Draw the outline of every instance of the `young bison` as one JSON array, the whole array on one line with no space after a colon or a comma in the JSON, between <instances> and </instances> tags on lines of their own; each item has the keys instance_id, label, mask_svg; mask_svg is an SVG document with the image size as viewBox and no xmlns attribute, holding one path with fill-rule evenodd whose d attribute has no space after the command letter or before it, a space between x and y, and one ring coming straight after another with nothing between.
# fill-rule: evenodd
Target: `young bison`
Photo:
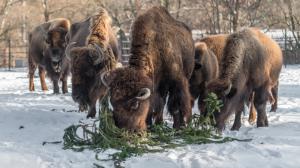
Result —
<instances>
[{"instance_id":1,"label":"young bison","mask_svg":"<svg viewBox=\"0 0 300 168\"><path fill-rule=\"evenodd\" d=\"M47 71L47 76L49 76L53 83L54 89L54 93L59 93L59 88L58 81L61 80L62 82L62 92L67 94L67 79L70 69L70 64L68 60L65 56L65 46L66 48L65 36L69 30L70 26L69 20L65 19L57 19L45 23L41 25L36 27L29 35L29 55L28 59L29 67L29 90L34 92L34 73L38 65L41 85L43 91L48 90L47 86L45 82L45 75Z\"/></svg>"},{"instance_id":2,"label":"young bison","mask_svg":"<svg viewBox=\"0 0 300 168\"><path fill-rule=\"evenodd\" d=\"M187 124L191 118L191 99L188 86L188 81L191 76L194 66L194 46L191 31L186 25L172 18L165 8L161 7L153 7L144 13L138 16L133 25L132 35L131 54L128 67L120 68L102 75L102 81L110 88L111 102L113 109L113 115L117 126L123 128L134 130L143 130L147 129L146 120L148 116L148 124L151 124L152 116L156 121L158 116L162 116L164 105L168 94L168 109L173 117L174 122L173 127L178 128ZM152 108L155 112L153 115Z\"/></svg>"},{"instance_id":3,"label":"young bison","mask_svg":"<svg viewBox=\"0 0 300 168\"><path fill-rule=\"evenodd\" d=\"M111 27L111 20L105 9L100 9L98 14L78 23L73 24L70 31L66 37L69 42L66 52L71 61L72 67L72 97L75 102L79 103L79 110L84 111L88 109L88 113L87 117L95 117L96 111L96 103L98 99L102 99L107 93L107 88L101 83L100 74L105 71L115 68L118 57L117 41Z\"/></svg>"},{"instance_id":4,"label":"young bison","mask_svg":"<svg viewBox=\"0 0 300 168\"><path fill-rule=\"evenodd\" d=\"M219 69L217 57L215 55L210 49L208 49L206 44L202 42L199 42L195 43L195 67L191 77L189 81L190 85L190 92L192 96L192 104L193 106L195 100L198 98L198 107L201 112L201 114L204 114L205 110L205 104L204 100L207 96L207 91L206 87L207 83L213 80L214 79L216 79L219 73Z\"/></svg>"},{"instance_id":5,"label":"young bison","mask_svg":"<svg viewBox=\"0 0 300 168\"><path fill-rule=\"evenodd\" d=\"M224 49L220 70L220 74L218 78L208 84L208 90L217 94L219 98L223 100L224 105L222 108L220 113L216 113L217 128L222 131L225 126L225 119L226 121L232 112L237 112L234 124L232 129L237 130L240 128L240 116L244 106L244 102L249 98L252 91L255 92L254 104L258 113L257 126L259 127L268 126L268 122L266 114L266 103L270 97L270 88L273 86L274 82L278 80L282 63L274 61L273 63L271 55L267 53L267 51L260 41L260 40L251 29L246 29L239 32L229 35Z\"/></svg>"}]
</instances>

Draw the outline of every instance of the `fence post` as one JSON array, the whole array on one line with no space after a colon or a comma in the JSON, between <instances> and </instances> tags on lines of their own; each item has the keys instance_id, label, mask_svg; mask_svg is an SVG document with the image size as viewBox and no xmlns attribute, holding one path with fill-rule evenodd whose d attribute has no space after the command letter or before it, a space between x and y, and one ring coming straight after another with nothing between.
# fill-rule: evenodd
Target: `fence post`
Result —
<instances>
[{"instance_id":1,"label":"fence post","mask_svg":"<svg viewBox=\"0 0 300 168\"><path fill-rule=\"evenodd\" d=\"M286 68L287 62L287 56L288 58L287 50L287 30L285 27L284 40L284 54L283 59L285 68Z\"/></svg>"},{"instance_id":2,"label":"fence post","mask_svg":"<svg viewBox=\"0 0 300 168\"><path fill-rule=\"evenodd\" d=\"M9 51L8 49L9 62L8 60L9 71L11 71L11 59L12 61L11 56L12 58L11 51L11 39L8 39L8 43Z\"/></svg>"}]
</instances>

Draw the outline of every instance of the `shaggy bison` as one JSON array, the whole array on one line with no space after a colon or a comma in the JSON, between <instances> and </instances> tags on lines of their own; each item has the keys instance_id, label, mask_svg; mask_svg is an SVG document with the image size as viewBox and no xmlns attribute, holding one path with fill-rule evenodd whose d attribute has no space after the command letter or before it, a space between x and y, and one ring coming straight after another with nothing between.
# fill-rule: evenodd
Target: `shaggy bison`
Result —
<instances>
[{"instance_id":1,"label":"shaggy bison","mask_svg":"<svg viewBox=\"0 0 300 168\"><path fill-rule=\"evenodd\" d=\"M195 100L198 98L198 107L202 114L204 114L205 110L205 104L204 100L207 96L207 91L206 87L207 83L218 77L219 71L218 61L217 58L213 52L209 49L207 47L206 43L202 42L198 42L196 43L195 44L195 67L191 77L189 81L190 85L190 90L192 97L192 104L193 106Z\"/></svg>"},{"instance_id":2,"label":"shaggy bison","mask_svg":"<svg viewBox=\"0 0 300 168\"><path fill-rule=\"evenodd\" d=\"M47 86L45 82L45 75L47 71L47 76L49 76L53 83L54 89L54 93L59 93L59 88L58 81L61 80L62 82L62 92L67 94L67 77L69 73L70 69L68 60L65 56L65 46L66 48L65 36L69 30L70 26L69 20L61 18L50 21L38 26L29 34L29 55L28 59L29 67L29 91L35 91L33 79L35 70L38 66L42 90L48 90Z\"/></svg>"},{"instance_id":3,"label":"shaggy bison","mask_svg":"<svg viewBox=\"0 0 300 168\"><path fill-rule=\"evenodd\" d=\"M95 117L96 111L96 107L95 107L97 100L102 98L107 92L107 88L101 84L100 75L103 71L106 71L115 68L118 57L118 51L116 38L111 28L111 20L105 9L101 9L98 14L78 23L73 24L70 31L66 37L69 44L66 50L66 55L71 59L72 69L71 67L72 77L72 97L75 102L79 103L79 111L89 110L87 117Z\"/></svg>"},{"instance_id":4,"label":"shaggy bison","mask_svg":"<svg viewBox=\"0 0 300 168\"><path fill-rule=\"evenodd\" d=\"M144 13L138 16L133 24L132 31L131 55L128 67L120 68L102 75L102 80L110 89L110 100L113 107L113 114L115 122L118 127L134 130L143 130L147 128L147 124L151 124L152 117L156 120L158 120L157 116L162 116L164 105L168 94L168 109L173 117L174 122L173 127L178 128L189 122L191 118L191 99L188 86L188 82L194 68L194 46L191 31L185 24L174 19L164 7L153 7Z\"/></svg>"},{"instance_id":5,"label":"shaggy bison","mask_svg":"<svg viewBox=\"0 0 300 168\"><path fill-rule=\"evenodd\" d=\"M217 128L220 130L224 129L225 125L225 120L227 120L231 112L236 112L235 122L232 128L234 130L239 130L241 121L240 119L244 106L244 102L247 102L253 90L255 92L254 101L254 105L258 113L257 124L258 127L268 126L268 122L266 114L266 103L272 95L270 92L271 88L277 84L282 64L282 56L276 57L269 53L265 46L272 48L274 44L263 40L263 38L268 37L262 33L258 35L259 32L253 29L245 29L241 31L227 36L226 44L223 51L219 77L208 84L208 90L216 93L220 99L222 99L224 104L220 113L216 113Z\"/></svg>"}]
</instances>

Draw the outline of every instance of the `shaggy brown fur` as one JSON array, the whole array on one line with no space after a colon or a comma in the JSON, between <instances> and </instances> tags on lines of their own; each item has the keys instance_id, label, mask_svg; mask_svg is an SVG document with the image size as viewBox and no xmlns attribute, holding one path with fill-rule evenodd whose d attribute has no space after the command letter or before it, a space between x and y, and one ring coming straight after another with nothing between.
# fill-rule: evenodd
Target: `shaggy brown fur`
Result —
<instances>
[{"instance_id":1,"label":"shaggy brown fur","mask_svg":"<svg viewBox=\"0 0 300 168\"><path fill-rule=\"evenodd\" d=\"M281 62L282 62L282 53L280 48L277 43L266 35L263 34L259 29L255 28L249 28L258 38L259 40L266 49L269 56L275 59L270 63L276 66L276 61ZM219 62L221 61L223 53L222 51L223 51L228 35L224 34L220 35L215 35L206 37L200 40L201 41L205 42L210 49L217 55ZM271 90L269 94L269 98L272 105L271 107L271 111L276 111L277 107L278 93L277 95L278 89L278 80L275 85L273 84L269 86L273 87L268 89ZM253 103L255 97L251 97L247 103L250 107L249 122L251 123L255 122L256 118L256 110Z\"/></svg>"},{"instance_id":2,"label":"shaggy brown fur","mask_svg":"<svg viewBox=\"0 0 300 168\"><path fill-rule=\"evenodd\" d=\"M62 93L67 93L67 77L69 73L70 69L69 62L64 55L66 46L65 37L70 28L70 24L69 20L60 18L48 22L38 26L30 33L29 38L29 55L28 59L29 67L29 90L34 92L34 85L33 81L34 73L37 67L39 67L39 73L42 89L43 90L48 90L45 81L45 71L47 71L47 74L53 82L54 89L54 93L59 93L58 81L61 80L63 84L62 89Z\"/></svg>"},{"instance_id":3,"label":"shaggy brown fur","mask_svg":"<svg viewBox=\"0 0 300 168\"><path fill-rule=\"evenodd\" d=\"M192 104L193 106L195 100L198 98L198 105L199 109L202 115L205 111L205 105L204 100L207 96L207 93L206 84L212 80L217 78L217 77L219 73L219 69L217 57L215 55L211 50L207 48L207 45L203 42L198 42L196 43L195 44L195 67L192 76L189 81L190 85L190 91L193 99L192 100Z\"/></svg>"},{"instance_id":4,"label":"shaggy brown fur","mask_svg":"<svg viewBox=\"0 0 300 168\"><path fill-rule=\"evenodd\" d=\"M217 115L217 126L221 131L224 127L225 121L231 113L231 111L237 112L235 122L232 129L238 129L240 126L240 117L244 102L248 100L252 91L255 91L254 102L255 108L257 109L258 115L257 126L268 126L268 122L265 110L267 100L271 97L270 91L273 86L273 81L277 82L281 68L280 61L272 61L272 59L278 59L269 54L265 46L270 47L275 47L270 43L262 43L262 37L257 36L253 31L253 29L246 29L244 30L233 34L228 37L224 50L223 59L221 63L220 73L220 77L216 80L210 83L208 87L210 91L214 91L223 99L224 105L222 108L221 113ZM223 91L231 85L232 87L229 94L225 95Z\"/></svg>"},{"instance_id":5,"label":"shaggy brown fur","mask_svg":"<svg viewBox=\"0 0 300 168\"><path fill-rule=\"evenodd\" d=\"M220 34L218 35L212 35L201 39L200 42L204 42L207 46L216 56L218 60L218 62L221 62L223 54L223 50L225 46L228 36L227 34Z\"/></svg>"},{"instance_id":6,"label":"shaggy brown fur","mask_svg":"<svg viewBox=\"0 0 300 168\"><path fill-rule=\"evenodd\" d=\"M150 124L152 119L152 109L155 110L154 120L158 116L162 116L163 111L163 107L166 101L166 96L169 95L168 104L168 110L173 116L174 122L173 127L178 128L188 123L191 117L191 100L188 88L188 80L191 76L194 66L194 46L191 31L187 26L171 17L165 8L159 7L153 7L144 13L138 16L133 25L132 35L131 54L128 67L116 70L110 73L105 79L110 87L111 97L111 102L114 109L113 114L117 125L128 129L139 130L146 129L146 117L148 114L148 124ZM144 97L148 92L141 92L146 89L151 90L151 96ZM139 99L142 95L143 99Z\"/></svg>"},{"instance_id":7,"label":"shaggy brown fur","mask_svg":"<svg viewBox=\"0 0 300 168\"><path fill-rule=\"evenodd\" d=\"M114 69L116 66L116 61L118 58L118 48L116 38L111 28L111 21L105 9L100 9L98 14L89 18L85 21L73 24L67 38L70 44L68 48L67 55L71 58L72 68L72 97L75 102L79 103L80 112L89 109L87 117L95 117L96 112L96 108L95 106L98 99L101 100L107 93L107 88L100 82L100 76L103 71Z\"/></svg>"}]
</instances>

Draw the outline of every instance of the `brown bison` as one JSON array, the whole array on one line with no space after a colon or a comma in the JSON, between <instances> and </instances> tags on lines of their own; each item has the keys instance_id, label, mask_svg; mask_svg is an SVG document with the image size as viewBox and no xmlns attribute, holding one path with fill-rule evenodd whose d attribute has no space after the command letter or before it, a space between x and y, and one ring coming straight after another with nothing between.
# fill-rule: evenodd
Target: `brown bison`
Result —
<instances>
[{"instance_id":1,"label":"brown bison","mask_svg":"<svg viewBox=\"0 0 300 168\"><path fill-rule=\"evenodd\" d=\"M191 77L189 81L190 85L190 92L192 96L192 105L193 107L194 101L198 98L198 107L201 112L201 114L204 114L205 110L205 104L204 100L207 96L207 91L206 87L207 83L218 77L219 71L218 61L216 55L209 49L207 47L206 43L202 42L199 42L195 43L195 67Z\"/></svg>"},{"instance_id":2,"label":"brown bison","mask_svg":"<svg viewBox=\"0 0 300 168\"><path fill-rule=\"evenodd\" d=\"M153 7L144 13L138 16L133 24L131 50L131 54L128 67L120 68L102 75L102 80L110 89L110 100L113 107L113 114L115 122L118 127L134 130L143 130L147 128L147 124L151 124L152 117L156 120L160 120L162 115L165 102L168 94L168 109L173 117L174 122L173 127L178 128L189 122L191 118L191 98L188 86L188 81L191 76L194 66L194 46L191 31L185 24L174 19L164 7Z\"/></svg>"},{"instance_id":3,"label":"brown bison","mask_svg":"<svg viewBox=\"0 0 300 168\"><path fill-rule=\"evenodd\" d=\"M223 54L223 50L225 46L227 39L229 35L227 34L221 34L217 35L212 35L204 38L198 41L206 43L207 47L216 54L219 63L221 63ZM259 39L259 40L266 49L268 54L272 57L278 58L282 60L282 52L278 44L273 40L266 35L262 33L259 29L252 27L253 28L249 28ZM276 112L277 108L278 94L278 81L277 83L271 90L273 98L274 99L270 111ZM250 106L250 114L249 121L253 123L254 118L256 115L254 114L256 110L254 109L253 102L252 103L254 92L250 98L249 97L250 102L247 102L248 106ZM271 45L267 44L271 43ZM268 41L267 43L265 42Z\"/></svg>"},{"instance_id":4,"label":"brown bison","mask_svg":"<svg viewBox=\"0 0 300 168\"><path fill-rule=\"evenodd\" d=\"M88 109L88 113L87 117L95 117L96 112L96 108L95 106L98 99L102 99L103 96L107 94L107 88L101 83L100 74L105 71L115 68L118 57L118 50L117 41L111 27L111 20L105 9L100 9L98 14L80 22L72 24L70 32L68 33L66 37L69 44L66 51L66 55L71 59L72 85L72 97L75 102L79 103L79 110L84 111Z\"/></svg>"},{"instance_id":5,"label":"brown bison","mask_svg":"<svg viewBox=\"0 0 300 168\"><path fill-rule=\"evenodd\" d=\"M33 77L34 79L34 73L37 67L39 68L39 73L42 89L43 90L48 90L47 86L45 82L45 75L47 71L47 76L49 76L53 83L54 89L54 93L59 93L59 88L58 81L61 80L62 82L62 93L68 93L67 84L67 78L70 71L70 64L68 60L65 56L65 48L66 46L65 37L70 28L70 24L69 20L61 18L50 21L38 26L29 34L29 55L28 59L29 67L29 91L35 91Z\"/></svg>"},{"instance_id":6,"label":"brown bison","mask_svg":"<svg viewBox=\"0 0 300 168\"><path fill-rule=\"evenodd\" d=\"M262 33L259 29L255 28L249 28L259 39L259 40L266 49L267 50L267 54L276 59L274 60L282 61L282 53L280 48L278 44L273 40L267 36ZM212 50L216 55L218 59L219 62L221 62L224 48L226 43L226 41L229 35L225 34L222 34L218 35L214 35L206 37L200 40L201 42L205 42L207 44L208 48ZM272 87L271 92L272 94L270 98L272 106L271 107L271 111L275 112L277 108L278 94L278 80L277 83ZM254 97L254 93L252 93L249 99L250 100L246 102L249 107L250 105L250 110L249 121L250 123L254 123L256 119L256 110L253 103Z\"/></svg>"},{"instance_id":7,"label":"brown bison","mask_svg":"<svg viewBox=\"0 0 300 168\"><path fill-rule=\"evenodd\" d=\"M275 57L269 53L265 46L274 45L271 43L263 43L261 37L258 36L254 29L246 29L239 32L232 34L227 37L226 44L224 48L220 69L220 73L218 78L208 84L208 90L217 94L219 98L223 100L224 105L222 108L220 113L216 113L217 128L220 130L224 129L225 125L225 119L226 121L232 112L236 112L235 122L232 128L234 130L238 130L241 125L240 119L244 106L244 102L247 102L252 92L255 91L254 101L254 105L258 113L257 124L258 127L268 126L268 122L266 114L266 104L272 95L270 92L271 88L277 84L282 64L282 57Z\"/></svg>"}]
</instances>

